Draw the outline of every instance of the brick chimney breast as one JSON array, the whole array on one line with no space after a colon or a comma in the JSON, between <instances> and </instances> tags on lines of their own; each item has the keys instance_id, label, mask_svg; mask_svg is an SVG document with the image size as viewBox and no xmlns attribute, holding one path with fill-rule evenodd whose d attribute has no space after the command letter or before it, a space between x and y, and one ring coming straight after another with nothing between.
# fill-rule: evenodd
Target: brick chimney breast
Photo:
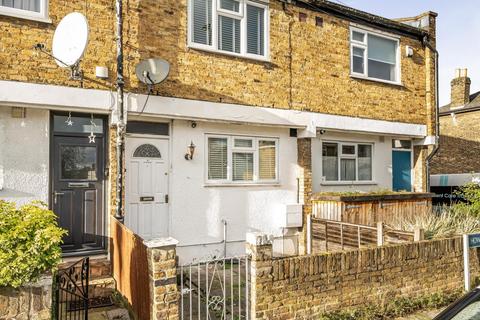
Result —
<instances>
[{"instance_id":1,"label":"brick chimney breast","mask_svg":"<svg viewBox=\"0 0 480 320\"><path fill-rule=\"evenodd\" d=\"M468 69L456 69L456 76L451 82L451 107L462 107L470 102L470 90L471 80L468 76Z\"/></svg>"}]
</instances>

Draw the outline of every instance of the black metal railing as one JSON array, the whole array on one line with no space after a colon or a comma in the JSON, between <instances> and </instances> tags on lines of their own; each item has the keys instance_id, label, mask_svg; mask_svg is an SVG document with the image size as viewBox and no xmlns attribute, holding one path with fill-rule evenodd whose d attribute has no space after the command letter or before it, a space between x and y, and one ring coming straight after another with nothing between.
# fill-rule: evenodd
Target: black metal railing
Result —
<instances>
[{"instance_id":1,"label":"black metal railing","mask_svg":"<svg viewBox=\"0 0 480 320\"><path fill-rule=\"evenodd\" d=\"M68 319L77 320L88 320L88 316L89 300L88 296L89 276L89 258L87 257L73 264L67 268L58 270L54 277L53 286L53 292L52 319L57 320Z\"/></svg>"}]
</instances>

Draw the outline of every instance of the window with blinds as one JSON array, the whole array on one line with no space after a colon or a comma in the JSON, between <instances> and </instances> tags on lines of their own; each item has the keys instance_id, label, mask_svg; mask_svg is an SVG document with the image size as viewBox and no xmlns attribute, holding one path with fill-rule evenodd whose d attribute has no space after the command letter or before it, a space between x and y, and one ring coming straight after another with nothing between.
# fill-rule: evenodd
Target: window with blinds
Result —
<instances>
[{"instance_id":1,"label":"window with blinds","mask_svg":"<svg viewBox=\"0 0 480 320\"><path fill-rule=\"evenodd\" d=\"M262 0L190 0L189 31L189 46L201 49L223 52L230 54L262 59L267 59L268 37L267 31L268 17L268 1Z\"/></svg>"},{"instance_id":2,"label":"window with blinds","mask_svg":"<svg viewBox=\"0 0 480 320\"><path fill-rule=\"evenodd\" d=\"M48 8L48 0L0 0L0 14L14 16L22 18L37 20L41 19L46 20L48 17L47 6Z\"/></svg>"},{"instance_id":3,"label":"window with blinds","mask_svg":"<svg viewBox=\"0 0 480 320\"><path fill-rule=\"evenodd\" d=\"M208 151L208 161L207 165L208 171L208 175L207 182L228 183L253 183L276 182L278 179L278 139L274 138L240 137L228 136L207 136Z\"/></svg>"},{"instance_id":4,"label":"window with blinds","mask_svg":"<svg viewBox=\"0 0 480 320\"><path fill-rule=\"evenodd\" d=\"M400 82L399 72L400 60L398 52L399 44L399 39L373 33L369 31L356 28L351 28L351 71L353 75L361 76L366 78L398 83Z\"/></svg>"},{"instance_id":5,"label":"window with blinds","mask_svg":"<svg viewBox=\"0 0 480 320\"><path fill-rule=\"evenodd\" d=\"M225 180L229 177L227 175L228 157L228 138L220 138L212 137L208 139L208 180Z\"/></svg>"},{"instance_id":6,"label":"window with blinds","mask_svg":"<svg viewBox=\"0 0 480 320\"><path fill-rule=\"evenodd\" d=\"M371 144L332 142L322 142L322 170L323 180L327 182L344 181L342 182L359 181L369 182L373 180L373 145Z\"/></svg>"}]
</instances>

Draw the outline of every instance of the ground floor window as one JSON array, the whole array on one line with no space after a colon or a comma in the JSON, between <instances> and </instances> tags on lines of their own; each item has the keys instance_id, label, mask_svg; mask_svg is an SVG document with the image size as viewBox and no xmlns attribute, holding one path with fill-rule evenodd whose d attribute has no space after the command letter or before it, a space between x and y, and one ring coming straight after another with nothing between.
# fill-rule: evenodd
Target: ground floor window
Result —
<instances>
[{"instance_id":1,"label":"ground floor window","mask_svg":"<svg viewBox=\"0 0 480 320\"><path fill-rule=\"evenodd\" d=\"M207 181L217 183L255 183L276 182L278 178L278 138L247 137L241 136L207 135Z\"/></svg>"},{"instance_id":2,"label":"ground floor window","mask_svg":"<svg viewBox=\"0 0 480 320\"><path fill-rule=\"evenodd\" d=\"M364 143L328 142L322 142L322 173L324 181L372 181L373 177L372 172L372 163L373 145Z\"/></svg>"}]
</instances>

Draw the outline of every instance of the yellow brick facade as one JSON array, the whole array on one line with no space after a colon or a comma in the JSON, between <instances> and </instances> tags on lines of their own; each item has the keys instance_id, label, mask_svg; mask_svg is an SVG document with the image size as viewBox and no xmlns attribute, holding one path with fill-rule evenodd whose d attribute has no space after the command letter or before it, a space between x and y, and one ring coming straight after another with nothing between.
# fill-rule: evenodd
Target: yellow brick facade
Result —
<instances>
[{"instance_id":1,"label":"yellow brick facade","mask_svg":"<svg viewBox=\"0 0 480 320\"><path fill-rule=\"evenodd\" d=\"M419 38L400 37L402 86L350 78L350 66L349 21L290 5L285 7L277 0L270 0L270 62L262 62L196 50L187 47L187 0L149 1L132 0L124 2L125 20L125 66L127 91L146 92L134 76L135 66L140 60L151 57L162 57L171 63L172 69L168 80L156 88L155 94L192 99L299 110L306 110L324 113L410 123L431 125L432 119L430 92L433 66L432 57ZM79 1L50 0L50 24L0 16L0 31L3 35L0 50L0 59L3 65L0 69L0 79L104 89L112 89L115 69L115 18L114 1L99 0ZM68 80L68 71L58 67L50 57L34 51L33 46L37 43L44 43L50 48L54 29L64 15L76 10L87 15L91 30L89 47L81 65L86 77L82 84ZM109 81L95 80L95 66L108 66L111 76ZM414 54L412 58L405 57L405 45L413 46ZM315 23L316 16L324 19L323 27L318 27ZM306 22L299 22L299 11L307 14Z\"/></svg>"},{"instance_id":2,"label":"yellow brick facade","mask_svg":"<svg viewBox=\"0 0 480 320\"><path fill-rule=\"evenodd\" d=\"M432 174L457 174L480 173L480 162L478 159L480 152L480 110L476 111L455 114L455 118L450 115L445 115L440 118L441 135L440 138L440 148L432 163Z\"/></svg>"}]
</instances>

